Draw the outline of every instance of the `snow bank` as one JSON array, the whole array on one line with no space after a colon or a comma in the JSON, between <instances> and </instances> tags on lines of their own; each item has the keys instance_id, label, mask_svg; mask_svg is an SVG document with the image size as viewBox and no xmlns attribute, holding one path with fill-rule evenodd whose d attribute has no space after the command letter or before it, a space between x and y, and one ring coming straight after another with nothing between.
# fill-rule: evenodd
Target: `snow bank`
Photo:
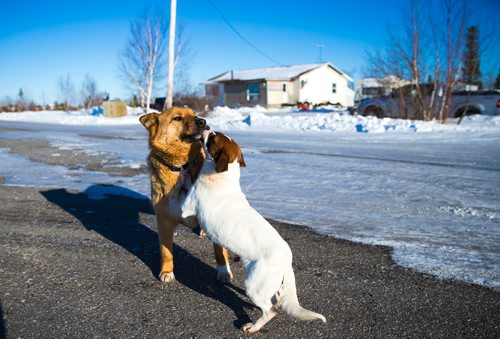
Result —
<instances>
[{"instance_id":1,"label":"snow bank","mask_svg":"<svg viewBox=\"0 0 500 339\"><path fill-rule=\"evenodd\" d=\"M122 125L139 124L138 117L143 113L142 109L135 109L127 106L128 115L123 117L115 118L109 118L102 115L91 115L92 110L64 111L30 111L10 113L0 113L0 120L5 121L27 122L31 122L49 124L74 125Z\"/></svg>"},{"instance_id":2,"label":"snow bank","mask_svg":"<svg viewBox=\"0 0 500 339\"><path fill-rule=\"evenodd\" d=\"M269 110L258 106L253 108L245 107L234 109L226 107L216 107L207 118L209 125L215 129L228 131L235 130L262 131L278 132L283 131L311 131L344 132L378 133L405 132L411 133L418 132L476 131L495 129L500 129L500 116L471 116L464 118L460 125L457 125L457 119L452 119L446 124L442 124L437 121L427 122L385 118L367 117L352 115L346 110L329 107L322 108L317 111L303 112L293 108L275 109ZM10 113L0 113L0 120L9 121L20 121L52 124L75 125L134 125L139 124L138 116L144 113L141 108L135 109L128 107L128 116L117 118L108 118L101 115L95 116L89 110L71 111L49 111Z\"/></svg>"},{"instance_id":3,"label":"snow bank","mask_svg":"<svg viewBox=\"0 0 500 339\"><path fill-rule=\"evenodd\" d=\"M412 132L478 131L484 129L496 128L500 129L500 116L471 116L464 118L460 125L457 125L458 119L451 119L446 125L436 121L416 121L386 118L381 119L370 116L366 117L358 115L352 115L346 110L325 107L320 113L312 111L308 112L298 111L293 109L283 110L273 110L269 111L261 107L233 109L226 107L216 107L208 117L209 124L215 129L232 130L285 131L299 130L304 131L352 132L373 133L396 132Z\"/></svg>"}]
</instances>

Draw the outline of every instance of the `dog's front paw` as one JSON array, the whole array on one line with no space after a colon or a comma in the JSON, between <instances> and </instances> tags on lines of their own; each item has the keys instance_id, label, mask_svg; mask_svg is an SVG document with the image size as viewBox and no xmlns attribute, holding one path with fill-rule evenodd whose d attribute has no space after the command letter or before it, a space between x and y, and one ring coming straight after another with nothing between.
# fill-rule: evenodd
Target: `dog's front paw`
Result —
<instances>
[{"instance_id":1,"label":"dog's front paw","mask_svg":"<svg viewBox=\"0 0 500 339\"><path fill-rule=\"evenodd\" d=\"M165 283L171 283L175 281L175 277L173 272L161 272L159 276L160 281L161 281Z\"/></svg>"},{"instance_id":2,"label":"dog's front paw","mask_svg":"<svg viewBox=\"0 0 500 339\"><path fill-rule=\"evenodd\" d=\"M233 275L230 269L229 265L219 265L217 268L217 281L224 283L230 283L233 277Z\"/></svg>"}]
</instances>

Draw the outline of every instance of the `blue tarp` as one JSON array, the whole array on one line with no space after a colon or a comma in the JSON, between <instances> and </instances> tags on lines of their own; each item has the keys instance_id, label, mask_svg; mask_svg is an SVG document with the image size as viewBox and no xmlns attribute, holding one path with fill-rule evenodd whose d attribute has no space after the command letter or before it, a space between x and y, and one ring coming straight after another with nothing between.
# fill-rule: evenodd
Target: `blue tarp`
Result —
<instances>
[{"instance_id":1,"label":"blue tarp","mask_svg":"<svg viewBox=\"0 0 500 339\"><path fill-rule=\"evenodd\" d=\"M243 122L250 126L251 126L251 116L249 115L243 119Z\"/></svg>"}]
</instances>

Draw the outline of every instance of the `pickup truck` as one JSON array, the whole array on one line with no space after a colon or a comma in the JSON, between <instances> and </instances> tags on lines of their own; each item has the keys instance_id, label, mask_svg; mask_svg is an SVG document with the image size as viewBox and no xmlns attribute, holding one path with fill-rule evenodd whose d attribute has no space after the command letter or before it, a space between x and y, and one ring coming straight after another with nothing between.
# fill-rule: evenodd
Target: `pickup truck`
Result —
<instances>
[{"instance_id":1,"label":"pickup truck","mask_svg":"<svg viewBox=\"0 0 500 339\"><path fill-rule=\"evenodd\" d=\"M492 115L500 115L500 90L488 90L484 91L465 91L453 92L450 107L448 113L448 118L460 118L467 115L477 114ZM379 117L405 118L405 114L401 111L401 101L398 89L394 89L390 94L384 96L365 99L361 100L357 108L357 112L363 116L372 115ZM406 118L415 119L412 95L404 95L407 114ZM437 103L441 98L440 96L436 96ZM427 98L431 97L428 92Z\"/></svg>"}]
</instances>

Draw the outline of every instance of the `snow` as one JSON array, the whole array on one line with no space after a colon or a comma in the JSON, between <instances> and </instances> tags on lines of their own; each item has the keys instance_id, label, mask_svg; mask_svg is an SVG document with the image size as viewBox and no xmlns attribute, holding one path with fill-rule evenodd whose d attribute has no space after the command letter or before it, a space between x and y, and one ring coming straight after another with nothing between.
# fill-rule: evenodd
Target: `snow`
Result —
<instances>
[{"instance_id":1,"label":"snow","mask_svg":"<svg viewBox=\"0 0 500 339\"><path fill-rule=\"evenodd\" d=\"M142 114L142 109L134 109L129 107L127 116L116 118L108 118L100 116L91 115L89 110L73 111L31 111L11 113L0 113L0 121L20 121L49 124L76 125L126 125L137 124L137 117Z\"/></svg>"},{"instance_id":2,"label":"snow","mask_svg":"<svg viewBox=\"0 0 500 339\"><path fill-rule=\"evenodd\" d=\"M264 79L269 80L289 80L297 77L304 73L326 65L330 66L349 81L353 81L352 78L343 72L334 65L330 63L316 63L314 64L307 64L261 68L252 69L234 70L226 72L209 80L209 82L216 82L234 80L240 80L244 81Z\"/></svg>"},{"instance_id":3,"label":"snow","mask_svg":"<svg viewBox=\"0 0 500 339\"><path fill-rule=\"evenodd\" d=\"M308 64L262 68L238 70L229 71L209 80L211 82L234 80L254 80L258 79L277 80L289 80L298 76L303 73L330 63L317 63L315 64ZM336 68L332 65L336 69Z\"/></svg>"},{"instance_id":4,"label":"snow","mask_svg":"<svg viewBox=\"0 0 500 339\"><path fill-rule=\"evenodd\" d=\"M294 109L282 110L267 110L261 107L253 108L242 108L237 110L224 107L216 107L209 118L211 125L223 130L274 131L318 131L341 132L356 132L359 126L363 126L363 132L377 133L394 132L426 132L479 131L491 129L496 130L500 129L500 116L470 116L465 118L460 125L456 125L457 119L452 119L449 124L444 125L436 121L426 122L386 118L380 119L370 116L351 115L343 109L329 108L319 108L320 112L298 112ZM250 115L251 126L242 121Z\"/></svg>"},{"instance_id":5,"label":"snow","mask_svg":"<svg viewBox=\"0 0 500 339\"><path fill-rule=\"evenodd\" d=\"M237 140L242 148L247 165L242 171L242 187L252 205L266 217L309 226L319 232L365 243L393 246L393 258L398 264L441 277L476 283L500 290L500 116L473 116L465 118L459 126L454 119L445 125L439 123L353 116L344 111L328 107L318 112L299 112L293 109L269 110L260 107L233 109L219 106L207 120L214 129L224 131ZM147 151L147 133L139 122L137 113L131 111L129 116L117 119L88 116L88 111L76 112L29 112L0 114L0 126L18 128L1 131L1 138L46 140L60 148L81 149L90 154L102 155L120 159L122 166L136 168L145 163ZM136 198L149 195L149 182L146 174L129 177L110 176L105 173L68 169L61 166L51 166L29 161L26 156L9 154L7 149L0 149L0 174L8 185L74 188L86 193L95 200L109 194L137 194ZM110 189L94 184L112 184Z\"/></svg>"}]
</instances>

